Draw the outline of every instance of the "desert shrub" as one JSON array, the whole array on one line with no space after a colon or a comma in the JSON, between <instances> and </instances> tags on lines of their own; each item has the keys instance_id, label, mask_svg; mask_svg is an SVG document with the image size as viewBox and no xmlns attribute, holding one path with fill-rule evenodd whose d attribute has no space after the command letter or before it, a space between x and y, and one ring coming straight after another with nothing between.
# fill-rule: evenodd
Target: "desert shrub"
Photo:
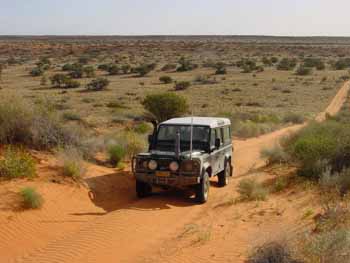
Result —
<instances>
[{"instance_id":1,"label":"desert shrub","mask_svg":"<svg viewBox=\"0 0 350 263\"><path fill-rule=\"evenodd\" d=\"M141 77L145 76L150 73L150 72L156 68L156 64L154 63L150 63L152 64L144 64L139 66L134 69L134 72L138 74Z\"/></svg>"},{"instance_id":2,"label":"desert shrub","mask_svg":"<svg viewBox=\"0 0 350 263\"><path fill-rule=\"evenodd\" d=\"M73 125L68 126L64 126L59 114L55 110L54 105L46 101L38 101L38 103L34 105L17 96L13 96L12 95L0 97L0 144L22 144L37 149L51 149L59 145L81 145L85 137L83 133L80 129L75 129Z\"/></svg>"},{"instance_id":3,"label":"desert shrub","mask_svg":"<svg viewBox=\"0 0 350 263\"><path fill-rule=\"evenodd\" d=\"M311 75L312 73L312 68L308 67L307 67L304 65L300 65L296 71L296 75L300 76L304 76Z\"/></svg>"},{"instance_id":4,"label":"desert shrub","mask_svg":"<svg viewBox=\"0 0 350 263\"><path fill-rule=\"evenodd\" d=\"M142 122L144 123L140 123L136 125L133 129L136 133L142 134L146 134L150 132L152 129L149 124Z\"/></svg>"},{"instance_id":5,"label":"desert shrub","mask_svg":"<svg viewBox=\"0 0 350 263\"><path fill-rule=\"evenodd\" d=\"M285 189L288 185L288 178L282 176L277 178L276 179L273 184L272 186L272 190L275 192L280 192Z\"/></svg>"},{"instance_id":6,"label":"desert shrub","mask_svg":"<svg viewBox=\"0 0 350 263\"><path fill-rule=\"evenodd\" d=\"M78 81L71 79L67 79L64 84L64 88L69 89L79 88L80 87L80 83Z\"/></svg>"},{"instance_id":7,"label":"desert shrub","mask_svg":"<svg viewBox=\"0 0 350 263\"><path fill-rule=\"evenodd\" d=\"M172 93L161 93L157 94L149 95L143 100L142 104L146 110L150 113L153 118L160 122L167 120L171 118L178 117L188 112L189 106L185 98L176 94Z\"/></svg>"},{"instance_id":8,"label":"desert shrub","mask_svg":"<svg viewBox=\"0 0 350 263\"><path fill-rule=\"evenodd\" d=\"M315 262L334 263L338 263L349 262L350 258L350 232L346 229L338 229L340 230L327 231L323 233L316 235L308 235L306 239L306 243L303 247L303 257L305 258L305 262L309 262L311 263Z\"/></svg>"},{"instance_id":9,"label":"desert shrub","mask_svg":"<svg viewBox=\"0 0 350 263\"><path fill-rule=\"evenodd\" d=\"M107 70L110 76L111 75L116 75L120 74L120 72L121 68L117 65L116 64L112 64L108 66Z\"/></svg>"},{"instance_id":10,"label":"desert shrub","mask_svg":"<svg viewBox=\"0 0 350 263\"><path fill-rule=\"evenodd\" d=\"M64 64L62 67L62 71L72 71L74 68L73 64L67 63L68 64Z\"/></svg>"},{"instance_id":11,"label":"desert shrub","mask_svg":"<svg viewBox=\"0 0 350 263\"><path fill-rule=\"evenodd\" d=\"M41 76L44 72L44 70L43 69L39 67L36 67L34 68L30 71L30 75L34 77Z\"/></svg>"},{"instance_id":12,"label":"desert shrub","mask_svg":"<svg viewBox=\"0 0 350 263\"><path fill-rule=\"evenodd\" d=\"M303 115L296 113L291 112L291 113L286 114L283 118L283 122L286 123L300 124L304 123L305 119L305 117Z\"/></svg>"},{"instance_id":13,"label":"desert shrub","mask_svg":"<svg viewBox=\"0 0 350 263\"><path fill-rule=\"evenodd\" d=\"M104 78L98 78L91 81L91 82L87 84L86 89L86 90L91 91L100 91L104 90L108 87L109 83L110 83L108 79Z\"/></svg>"},{"instance_id":14,"label":"desert shrub","mask_svg":"<svg viewBox=\"0 0 350 263\"><path fill-rule=\"evenodd\" d=\"M96 73L95 72L95 68L92 66L87 66L83 67L83 72L87 78L91 78L95 77Z\"/></svg>"},{"instance_id":15,"label":"desert shrub","mask_svg":"<svg viewBox=\"0 0 350 263\"><path fill-rule=\"evenodd\" d=\"M74 79L78 79L82 78L84 73L83 68L80 64L79 66L75 67L74 69L70 71L68 75L72 78Z\"/></svg>"},{"instance_id":16,"label":"desert shrub","mask_svg":"<svg viewBox=\"0 0 350 263\"><path fill-rule=\"evenodd\" d=\"M287 141L285 142L287 150L296 161L300 163L299 175L318 178L323 172L325 167L329 165L331 168L332 172L338 172L345 168L350 167L350 156L349 152L350 146L350 132L349 125L336 122L337 121L330 120L323 123L313 123L302 129L297 135L293 136Z\"/></svg>"},{"instance_id":17,"label":"desert shrub","mask_svg":"<svg viewBox=\"0 0 350 263\"><path fill-rule=\"evenodd\" d=\"M189 88L191 85L191 83L187 81L181 81L176 83L175 84L174 89L177 91L185 90Z\"/></svg>"},{"instance_id":18,"label":"desert shrub","mask_svg":"<svg viewBox=\"0 0 350 263\"><path fill-rule=\"evenodd\" d=\"M122 65L121 69L123 73L123 74L127 74L130 73L131 69L131 66L127 64L123 65Z\"/></svg>"},{"instance_id":19,"label":"desert shrub","mask_svg":"<svg viewBox=\"0 0 350 263\"><path fill-rule=\"evenodd\" d=\"M111 64L100 64L98 67L98 69L104 71L108 72L108 71L111 66Z\"/></svg>"},{"instance_id":20,"label":"desert shrub","mask_svg":"<svg viewBox=\"0 0 350 263\"><path fill-rule=\"evenodd\" d=\"M278 63L277 68L279 70L286 70L284 71L293 70L296 66L297 62L296 59L292 58L284 58Z\"/></svg>"},{"instance_id":21,"label":"desert shrub","mask_svg":"<svg viewBox=\"0 0 350 263\"><path fill-rule=\"evenodd\" d=\"M160 82L167 84L174 82L173 81L173 79L169 76L162 76L159 78Z\"/></svg>"},{"instance_id":22,"label":"desert shrub","mask_svg":"<svg viewBox=\"0 0 350 263\"><path fill-rule=\"evenodd\" d=\"M334 69L339 70L343 70L350 67L350 58L342 58L338 60L334 63Z\"/></svg>"},{"instance_id":23,"label":"desert shrub","mask_svg":"<svg viewBox=\"0 0 350 263\"><path fill-rule=\"evenodd\" d=\"M176 66L178 65L169 63L165 65L164 65L161 70L162 71L172 71L176 69L178 67Z\"/></svg>"},{"instance_id":24,"label":"desert shrub","mask_svg":"<svg viewBox=\"0 0 350 263\"><path fill-rule=\"evenodd\" d=\"M60 88L64 86L66 81L67 81L68 78L69 80L69 76L65 74L56 74L54 75L50 78L50 79L53 86L56 87Z\"/></svg>"},{"instance_id":25,"label":"desert shrub","mask_svg":"<svg viewBox=\"0 0 350 263\"><path fill-rule=\"evenodd\" d=\"M323 59L317 58L305 58L303 61L303 63L304 67L309 68L316 68L318 70L324 70L325 68L325 63L321 60Z\"/></svg>"},{"instance_id":26,"label":"desert shrub","mask_svg":"<svg viewBox=\"0 0 350 263\"><path fill-rule=\"evenodd\" d=\"M0 178L10 179L19 178L30 178L34 177L36 172L35 169L35 163L33 159L30 154L21 149L17 149L12 147L7 147L4 152L1 160L0 158Z\"/></svg>"},{"instance_id":27,"label":"desert shrub","mask_svg":"<svg viewBox=\"0 0 350 263\"><path fill-rule=\"evenodd\" d=\"M184 57L181 57L177 63L181 65L176 69L177 72L181 72L190 71L198 67L198 65L194 64L189 60Z\"/></svg>"},{"instance_id":28,"label":"desert shrub","mask_svg":"<svg viewBox=\"0 0 350 263\"><path fill-rule=\"evenodd\" d=\"M263 57L262 59L262 63L266 66L272 66L273 64L270 58L266 57Z\"/></svg>"},{"instance_id":29,"label":"desert shrub","mask_svg":"<svg viewBox=\"0 0 350 263\"><path fill-rule=\"evenodd\" d=\"M59 162L59 164L62 168L62 172L64 176L69 177L75 180L79 179L86 173L86 169L83 161L83 157L81 152L77 149L73 147L66 147L68 148L63 148L58 151L57 154L57 158Z\"/></svg>"},{"instance_id":30,"label":"desert shrub","mask_svg":"<svg viewBox=\"0 0 350 263\"><path fill-rule=\"evenodd\" d=\"M240 195L240 200L243 201L252 201L265 200L268 193L266 189L259 183L256 180L252 179L243 179L239 182L237 191Z\"/></svg>"},{"instance_id":31,"label":"desert shrub","mask_svg":"<svg viewBox=\"0 0 350 263\"><path fill-rule=\"evenodd\" d=\"M271 243L267 243L255 249L252 254L248 257L247 263L303 263L300 261L298 261L292 257L292 254L288 246L285 242L273 242Z\"/></svg>"},{"instance_id":32,"label":"desert shrub","mask_svg":"<svg viewBox=\"0 0 350 263\"><path fill-rule=\"evenodd\" d=\"M265 159L266 159L268 164L283 163L289 162L288 161L290 157L289 156L280 145L275 145L274 147L270 148L266 148L262 149L261 153L261 157Z\"/></svg>"},{"instance_id":33,"label":"desert shrub","mask_svg":"<svg viewBox=\"0 0 350 263\"><path fill-rule=\"evenodd\" d=\"M22 199L22 204L23 208L28 209L37 209L42 207L44 200L41 194L37 192L35 188L29 187L27 187L20 190L20 195Z\"/></svg>"},{"instance_id":34,"label":"desert shrub","mask_svg":"<svg viewBox=\"0 0 350 263\"><path fill-rule=\"evenodd\" d=\"M126 155L126 152L123 146L119 145L110 145L108 148L108 152L110 163L116 166L117 165L123 160Z\"/></svg>"},{"instance_id":35,"label":"desert shrub","mask_svg":"<svg viewBox=\"0 0 350 263\"><path fill-rule=\"evenodd\" d=\"M58 73L58 74L53 75L50 79L53 86L57 88L67 88L65 89L73 88L77 88L81 85L80 84L78 81L71 79L72 78L68 75Z\"/></svg>"},{"instance_id":36,"label":"desert shrub","mask_svg":"<svg viewBox=\"0 0 350 263\"><path fill-rule=\"evenodd\" d=\"M26 102L19 97L15 96L3 96L0 100L0 144L10 144L21 143L26 144L30 143L31 136L30 135L30 128L32 124L33 112L32 105Z\"/></svg>"},{"instance_id":37,"label":"desert shrub","mask_svg":"<svg viewBox=\"0 0 350 263\"><path fill-rule=\"evenodd\" d=\"M223 75L227 73L226 66L224 63L220 62L215 65L216 70L215 74L218 75Z\"/></svg>"}]
</instances>

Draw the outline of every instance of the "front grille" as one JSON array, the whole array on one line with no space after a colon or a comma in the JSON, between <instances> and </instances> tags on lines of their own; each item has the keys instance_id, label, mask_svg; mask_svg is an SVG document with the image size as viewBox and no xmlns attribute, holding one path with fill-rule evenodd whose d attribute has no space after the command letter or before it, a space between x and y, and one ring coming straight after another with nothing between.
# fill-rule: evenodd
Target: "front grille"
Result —
<instances>
[{"instance_id":1,"label":"front grille","mask_svg":"<svg viewBox=\"0 0 350 263\"><path fill-rule=\"evenodd\" d=\"M157 160L158 166L157 170L164 171L169 171L169 166L172 161L173 160L165 159L159 159Z\"/></svg>"}]
</instances>

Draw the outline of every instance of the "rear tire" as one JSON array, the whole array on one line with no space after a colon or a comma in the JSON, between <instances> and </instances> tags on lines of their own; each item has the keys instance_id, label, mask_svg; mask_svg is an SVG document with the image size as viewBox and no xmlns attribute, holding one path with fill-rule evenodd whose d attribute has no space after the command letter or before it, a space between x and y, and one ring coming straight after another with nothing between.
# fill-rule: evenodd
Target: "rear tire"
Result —
<instances>
[{"instance_id":1,"label":"rear tire","mask_svg":"<svg viewBox=\"0 0 350 263\"><path fill-rule=\"evenodd\" d=\"M209 195L210 182L208 173L206 171L201 180L200 185L199 183L196 187L196 191L195 195L196 199L197 202L202 204L207 202Z\"/></svg>"},{"instance_id":2,"label":"rear tire","mask_svg":"<svg viewBox=\"0 0 350 263\"><path fill-rule=\"evenodd\" d=\"M144 198L150 195L151 195L152 191L152 186L150 184L137 180L136 181L136 192L138 197L140 198Z\"/></svg>"},{"instance_id":3,"label":"rear tire","mask_svg":"<svg viewBox=\"0 0 350 263\"><path fill-rule=\"evenodd\" d=\"M229 184L229 180L232 175L232 169L231 165L229 161L226 161L224 167L225 167L223 171L218 174L218 185L221 187L223 187Z\"/></svg>"}]
</instances>

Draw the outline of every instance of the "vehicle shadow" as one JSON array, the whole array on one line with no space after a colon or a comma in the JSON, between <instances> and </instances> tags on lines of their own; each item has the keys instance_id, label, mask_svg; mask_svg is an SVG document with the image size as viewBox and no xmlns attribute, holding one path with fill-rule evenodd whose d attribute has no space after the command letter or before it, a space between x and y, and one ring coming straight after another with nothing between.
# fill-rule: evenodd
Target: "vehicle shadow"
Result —
<instances>
[{"instance_id":1,"label":"vehicle shadow","mask_svg":"<svg viewBox=\"0 0 350 263\"><path fill-rule=\"evenodd\" d=\"M182 207L191 206L196 204L193 197L193 193L191 191L179 190L169 190L167 191L155 189L151 196L143 199L137 198L135 190L135 180L131 172L118 172L116 173L93 177L85 179L86 184L90 190L88 194L90 199L94 204L94 205L103 209L107 213L113 212L115 211L128 209L139 210L156 210L171 209L171 207ZM74 214L77 215L87 215L92 213L85 213L83 214ZM104 215L104 213L99 213L100 215Z\"/></svg>"}]
</instances>

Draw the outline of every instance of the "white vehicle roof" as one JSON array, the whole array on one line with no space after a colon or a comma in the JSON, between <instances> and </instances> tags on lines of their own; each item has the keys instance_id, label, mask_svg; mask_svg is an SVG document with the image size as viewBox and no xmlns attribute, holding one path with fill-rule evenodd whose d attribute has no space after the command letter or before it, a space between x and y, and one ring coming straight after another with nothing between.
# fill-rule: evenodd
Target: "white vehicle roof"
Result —
<instances>
[{"instance_id":1,"label":"white vehicle roof","mask_svg":"<svg viewBox=\"0 0 350 263\"><path fill-rule=\"evenodd\" d=\"M161 124L172 125L191 125L192 122L194 124L192 125L201 126L209 126L210 128L214 128L223 126L232 125L231 124L230 120L226 118L206 117L184 117L182 118L174 118L161 123Z\"/></svg>"}]
</instances>

